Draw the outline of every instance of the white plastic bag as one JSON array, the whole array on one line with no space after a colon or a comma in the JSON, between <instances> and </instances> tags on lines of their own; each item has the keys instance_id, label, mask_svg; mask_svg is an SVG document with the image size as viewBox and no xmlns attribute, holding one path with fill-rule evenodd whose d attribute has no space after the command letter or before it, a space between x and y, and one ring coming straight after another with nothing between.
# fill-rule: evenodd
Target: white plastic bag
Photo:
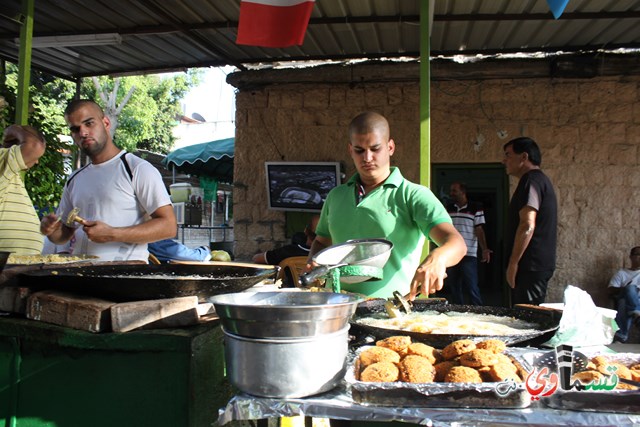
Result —
<instances>
[{"instance_id":1,"label":"white plastic bag","mask_svg":"<svg viewBox=\"0 0 640 427\"><path fill-rule=\"evenodd\" d=\"M615 311L597 307L588 293L577 287L568 285L564 293L564 308L557 332L544 346L555 347L560 344L567 344L577 347L601 345L607 345L612 343L615 331L619 329L615 321Z\"/></svg>"}]
</instances>

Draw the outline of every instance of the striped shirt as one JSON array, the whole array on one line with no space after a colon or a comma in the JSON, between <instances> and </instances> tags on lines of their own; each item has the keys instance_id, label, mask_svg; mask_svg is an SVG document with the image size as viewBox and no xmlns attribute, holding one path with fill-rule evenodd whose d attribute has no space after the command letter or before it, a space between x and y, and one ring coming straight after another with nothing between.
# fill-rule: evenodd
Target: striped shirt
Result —
<instances>
[{"instance_id":1,"label":"striped shirt","mask_svg":"<svg viewBox=\"0 0 640 427\"><path fill-rule=\"evenodd\" d=\"M15 145L9 148L0 148L0 250L13 252L19 254L40 254L43 247L43 236L40 232L40 221L30 198L27 192L20 172L27 169L22 156L20 145Z\"/></svg>"},{"instance_id":2,"label":"striped shirt","mask_svg":"<svg viewBox=\"0 0 640 427\"><path fill-rule=\"evenodd\" d=\"M482 226L485 222L484 214L482 205L480 203L468 202L465 206L459 207L455 204L450 204L447 206L447 210L452 219L453 225L460 233L464 239L467 246L467 252L466 256L470 256L477 257L478 241L475 231L475 227Z\"/></svg>"}]
</instances>

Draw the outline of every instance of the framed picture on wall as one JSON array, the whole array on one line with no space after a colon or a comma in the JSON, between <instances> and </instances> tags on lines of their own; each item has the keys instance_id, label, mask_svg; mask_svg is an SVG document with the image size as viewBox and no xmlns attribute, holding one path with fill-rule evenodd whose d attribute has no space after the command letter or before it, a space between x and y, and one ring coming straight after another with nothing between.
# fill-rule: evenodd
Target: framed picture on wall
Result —
<instances>
[{"instance_id":1,"label":"framed picture on wall","mask_svg":"<svg viewBox=\"0 0 640 427\"><path fill-rule=\"evenodd\" d=\"M320 212L329 191L341 183L340 162L266 162L265 166L268 200L268 208L274 210Z\"/></svg>"}]
</instances>

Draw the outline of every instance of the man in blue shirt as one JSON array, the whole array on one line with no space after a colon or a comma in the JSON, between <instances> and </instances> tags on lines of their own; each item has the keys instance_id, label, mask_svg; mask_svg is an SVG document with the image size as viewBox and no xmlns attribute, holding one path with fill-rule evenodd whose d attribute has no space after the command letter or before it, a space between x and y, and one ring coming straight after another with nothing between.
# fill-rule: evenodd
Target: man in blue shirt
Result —
<instances>
[{"instance_id":1,"label":"man in blue shirt","mask_svg":"<svg viewBox=\"0 0 640 427\"><path fill-rule=\"evenodd\" d=\"M159 259L157 260L164 262L172 260L191 261L209 261L212 257L211 252L209 247L203 245L196 248L190 248L181 243L171 239L166 239L148 244L148 251Z\"/></svg>"}]
</instances>

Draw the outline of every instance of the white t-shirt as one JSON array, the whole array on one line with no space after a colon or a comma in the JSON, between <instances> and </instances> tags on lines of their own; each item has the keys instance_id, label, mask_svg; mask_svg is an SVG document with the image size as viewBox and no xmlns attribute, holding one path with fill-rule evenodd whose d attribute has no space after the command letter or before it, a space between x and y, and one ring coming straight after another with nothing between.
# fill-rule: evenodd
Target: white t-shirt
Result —
<instances>
[{"instance_id":1,"label":"white t-shirt","mask_svg":"<svg viewBox=\"0 0 640 427\"><path fill-rule=\"evenodd\" d=\"M623 268L618 271L612 278L609 284L609 287L621 288L625 286L630 283L635 285L637 288L640 296L640 270L634 270Z\"/></svg>"},{"instance_id":2,"label":"white t-shirt","mask_svg":"<svg viewBox=\"0 0 640 427\"><path fill-rule=\"evenodd\" d=\"M172 204L159 172L148 162L131 154L126 154L126 161L133 175L131 179L121 156L126 152L122 152L106 162L96 165L90 164L74 172L67 181L57 213L65 221L70 211L77 206L80 210L78 215L87 220L98 220L114 227L132 226L144 222L145 214L151 214L163 206ZM103 261L137 260L147 261L149 255L146 244L135 244L119 242L96 243L89 240L79 224L75 222L76 233L75 254L97 255Z\"/></svg>"}]
</instances>

